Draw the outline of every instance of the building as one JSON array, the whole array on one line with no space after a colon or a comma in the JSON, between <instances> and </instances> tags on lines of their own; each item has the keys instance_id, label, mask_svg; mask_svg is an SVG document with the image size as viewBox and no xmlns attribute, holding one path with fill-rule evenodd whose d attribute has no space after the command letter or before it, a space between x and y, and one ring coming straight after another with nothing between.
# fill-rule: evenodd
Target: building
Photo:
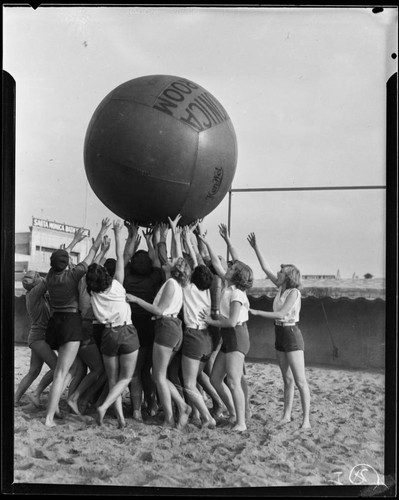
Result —
<instances>
[{"instance_id":1,"label":"building","mask_svg":"<svg viewBox=\"0 0 399 500\"><path fill-rule=\"evenodd\" d=\"M20 295L23 289L21 281L24 274L29 270L33 270L37 271L43 275L47 274L50 267L50 257L52 253L63 245L66 247L72 242L75 231L79 228L66 224L32 217L32 226L29 226L29 232L15 233L15 291L16 295ZM92 244L89 230L85 229L86 238L76 245L70 254L72 262L76 264L85 258L89 251Z\"/></svg>"}]
</instances>

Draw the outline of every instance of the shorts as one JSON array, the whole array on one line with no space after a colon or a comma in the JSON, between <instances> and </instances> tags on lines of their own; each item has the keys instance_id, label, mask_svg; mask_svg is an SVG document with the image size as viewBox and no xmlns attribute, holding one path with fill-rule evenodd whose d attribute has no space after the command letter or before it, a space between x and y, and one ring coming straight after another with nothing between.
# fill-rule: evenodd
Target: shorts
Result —
<instances>
[{"instance_id":1,"label":"shorts","mask_svg":"<svg viewBox=\"0 0 399 500\"><path fill-rule=\"evenodd\" d=\"M101 344L101 353L109 357L113 357L134 352L139 349L140 345L136 329L132 324L128 325L123 325L112 327L107 327L103 329Z\"/></svg>"},{"instance_id":2,"label":"shorts","mask_svg":"<svg viewBox=\"0 0 399 500\"><path fill-rule=\"evenodd\" d=\"M236 325L236 327L226 328L221 328L222 341L221 352L226 353L234 352L236 351L240 352L246 356L249 351L250 347L249 333L246 322L241 325Z\"/></svg>"},{"instance_id":3,"label":"shorts","mask_svg":"<svg viewBox=\"0 0 399 500\"><path fill-rule=\"evenodd\" d=\"M297 325L289 326L279 326L275 325L275 349L282 352L290 352L298 350L304 350L304 342L303 337L301 331Z\"/></svg>"},{"instance_id":4,"label":"shorts","mask_svg":"<svg viewBox=\"0 0 399 500\"><path fill-rule=\"evenodd\" d=\"M144 316L132 315L132 321L137 331L141 347L152 347L154 340L154 322L150 316Z\"/></svg>"},{"instance_id":5,"label":"shorts","mask_svg":"<svg viewBox=\"0 0 399 500\"><path fill-rule=\"evenodd\" d=\"M212 338L208 328L204 329L195 329L186 327L183 335L183 339L182 354L186 357L204 362L208 361L211 355L213 349L212 342Z\"/></svg>"},{"instance_id":6,"label":"shorts","mask_svg":"<svg viewBox=\"0 0 399 500\"><path fill-rule=\"evenodd\" d=\"M212 350L215 351L218 347L220 343L222 337L221 334L221 329L218 327L213 326L209 325L208 328L211 335L212 343Z\"/></svg>"},{"instance_id":7,"label":"shorts","mask_svg":"<svg viewBox=\"0 0 399 500\"><path fill-rule=\"evenodd\" d=\"M87 339L87 334L83 332L81 316L79 312L55 312L49 321L46 332L46 341L53 350L58 350L60 346L68 342L77 341L81 342Z\"/></svg>"},{"instance_id":8,"label":"shorts","mask_svg":"<svg viewBox=\"0 0 399 500\"><path fill-rule=\"evenodd\" d=\"M92 327L93 329L92 333L94 341L97 345L100 350L101 348L101 346L102 334L105 328L105 325L103 324L97 323L93 323Z\"/></svg>"},{"instance_id":9,"label":"shorts","mask_svg":"<svg viewBox=\"0 0 399 500\"><path fill-rule=\"evenodd\" d=\"M155 333L154 342L160 345L171 348L177 353L182 345L183 337L182 323L180 319L176 317L162 317L154 321L155 325L154 326Z\"/></svg>"},{"instance_id":10,"label":"shorts","mask_svg":"<svg viewBox=\"0 0 399 500\"><path fill-rule=\"evenodd\" d=\"M90 320L86 319L82 319L82 329L87 338L86 340L81 341L81 347L83 347L94 344L96 343L93 334L93 323L91 319Z\"/></svg>"},{"instance_id":11,"label":"shorts","mask_svg":"<svg viewBox=\"0 0 399 500\"><path fill-rule=\"evenodd\" d=\"M30 330L28 335L27 344L28 342L28 347L31 347L31 344L36 341L46 341L46 330L42 329L44 330L36 330L34 331Z\"/></svg>"}]
</instances>

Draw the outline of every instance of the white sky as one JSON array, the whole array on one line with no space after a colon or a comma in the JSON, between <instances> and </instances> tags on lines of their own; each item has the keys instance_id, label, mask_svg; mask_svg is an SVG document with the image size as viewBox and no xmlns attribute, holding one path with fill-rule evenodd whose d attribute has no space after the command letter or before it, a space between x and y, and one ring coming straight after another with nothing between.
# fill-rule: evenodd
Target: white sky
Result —
<instances>
[{"instance_id":1,"label":"white sky","mask_svg":"<svg viewBox=\"0 0 399 500\"><path fill-rule=\"evenodd\" d=\"M230 116L236 132L238 145L238 165L232 188L385 185L385 159L386 81L397 69L397 60L390 56L397 51L397 7L385 8L383 13L374 14L370 8L253 8L78 7L10 7L3 7L3 68L16 79L16 232L27 231L33 216L86 227L95 233L103 217L117 218L100 202L87 183L83 161L84 136L93 112L104 97L117 86L131 79L150 74L166 74L184 77L201 85L220 101ZM255 231L265 256L276 269L283 262L294 262L304 274L335 274L338 268L342 278L370 273L376 276L385 276L385 190L233 193L231 235L241 259L253 267L256 278L264 276L246 239L248 232ZM217 230L218 222L228 223L228 196L203 223L215 248L225 256L225 248Z\"/></svg>"}]
</instances>

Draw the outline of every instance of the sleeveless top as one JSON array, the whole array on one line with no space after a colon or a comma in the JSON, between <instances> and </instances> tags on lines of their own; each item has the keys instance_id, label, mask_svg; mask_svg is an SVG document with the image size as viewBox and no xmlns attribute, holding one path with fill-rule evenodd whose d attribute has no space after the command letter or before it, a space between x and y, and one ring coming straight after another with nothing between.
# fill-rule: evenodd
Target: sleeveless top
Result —
<instances>
[{"instance_id":1,"label":"sleeveless top","mask_svg":"<svg viewBox=\"0 0 399 500\"><path fill-rule=\"evenodd\" d=\"M273 311L276 312L280 311L283 307L289 295L292 293L296 295L296 299L294 304L292 308L288 312L284 318L279 321L293 323L299 322L299 315L301 307L301 294L299 290L295 288L286 289L282 294L281 291L281 287L280 287L277 294L274 299L273 304Z\"/></svg>"},{"instance_id":2,"label":"sleeveless top","mask_svg":"<svg viewBox=\"0 0 399 500\"><path fill-rule=\"evenodd\" d=\"M200 311L204 311L208 314L210 314L211 308L211 294L210 290L199 290L195 284L190 283L185 287L183 289L183 302L184 322L186 327L193 328L206 329L207 325L204 321L199 319L198 314Z\"/></svg>"},{"instance_id":3,"label":"sleeveless top","mask_svg":"<svg viewBox=\"0 0 399 500\"><path fill-rule=\"evenodd\" d=\"M167 283L172 283L174 288L174 292L171 299L163 313L163 316L178 315L182 307L183 303L183 293L181 285L173 278L169 278L162 286L156 296L153 303L154 306L158 306L162 295L164 290Z\"/></svg>"}]
</instances>

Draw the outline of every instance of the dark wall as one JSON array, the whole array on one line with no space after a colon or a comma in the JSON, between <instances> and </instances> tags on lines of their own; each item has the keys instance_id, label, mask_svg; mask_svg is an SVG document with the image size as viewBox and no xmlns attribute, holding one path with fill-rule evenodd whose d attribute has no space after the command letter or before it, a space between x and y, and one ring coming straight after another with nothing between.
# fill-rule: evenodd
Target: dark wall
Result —
<instances>
[{"instance_id":1,"label":"dark wall","mask_svg":"<svg viewBox=\"0 0 399 500\"><path fill-rule=\"evenodd\" d=\"M321 299L310 297L302 300L300 326L305 342L305 363L348 368L379 369L385 368L385 302L381 300L353 299ZM275 337L273 320L251 316L248 325L250 335L251 347L247 358L253 360L272 360L276 359L274 345ZM25 295L15 298L15 323L14 341L20 343L26 343L29 331L30 323L26 312ZM255 298L249 296L251 308L272 311L272 299L267 297Z\"/></svg>"},{"instance_id":2,"label":"dark wall","mask_svg":"<svg viewBox=\"0 0 399 500\"><path fill-rule=\"evenodd\" d=\"M302 300L302 305L300 319L300 326L305 342L305 363L350 368L383 369L385 365L385 302L381 300L353 299L321 299L310 297ZM248 355L248 359L259 360L275 359L274 341L275 337L273 320L250 316L249 327L251 346ZM272 311L272 299L265 296L260 298L249 297L251 308Z\"/></svg>"}]
</instances>

